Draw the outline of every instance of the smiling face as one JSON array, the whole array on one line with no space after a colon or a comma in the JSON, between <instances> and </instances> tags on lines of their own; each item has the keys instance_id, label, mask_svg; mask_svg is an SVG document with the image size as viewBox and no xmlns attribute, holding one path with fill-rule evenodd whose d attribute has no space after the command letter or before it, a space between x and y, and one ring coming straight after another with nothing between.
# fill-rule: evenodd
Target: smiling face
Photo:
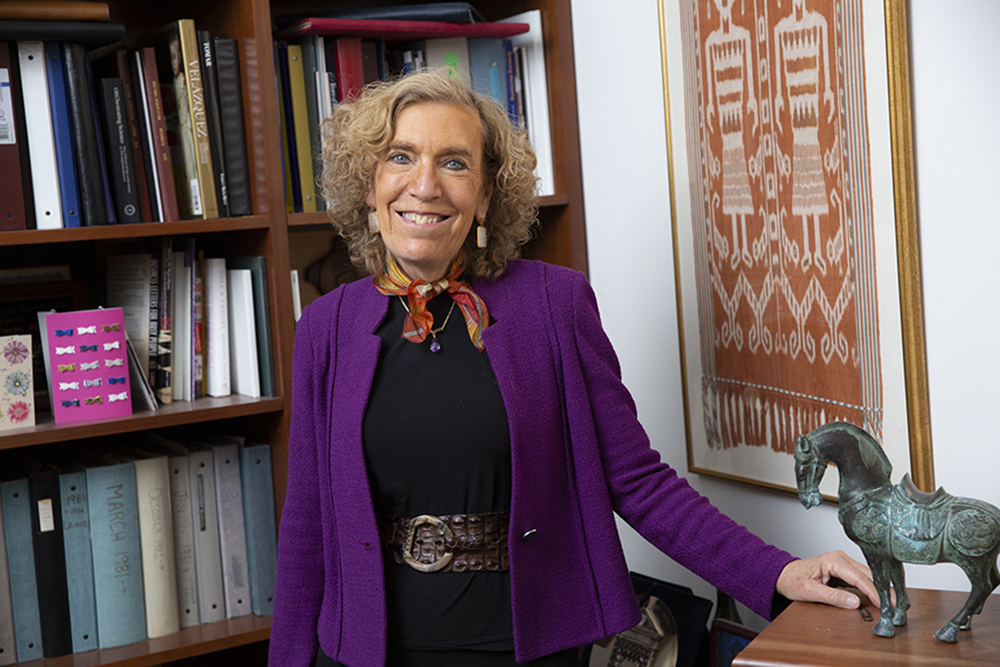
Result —
<instances>
[{"instance_id":1,"label":"smiling face","mask_svg":"<svg viewBox=\"0 0 1000 667\"><path fill-rule=\"evenodd\" d=\"M465 108L443 103L418 103L399 112L393 137L387 151L376 168L373 188L366 201L376 210L381 234L386 247L409 277L432 281L442 278L459 252L474 222L486 216L493 185L485 183L481 124L477 115Z\"/></svg>"}]
</instances>

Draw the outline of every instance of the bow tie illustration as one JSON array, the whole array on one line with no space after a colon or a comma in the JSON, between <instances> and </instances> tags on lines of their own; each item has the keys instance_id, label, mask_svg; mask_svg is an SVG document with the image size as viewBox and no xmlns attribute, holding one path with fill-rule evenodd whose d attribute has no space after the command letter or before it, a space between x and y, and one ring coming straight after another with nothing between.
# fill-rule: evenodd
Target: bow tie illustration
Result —
<instances>
[{"instance_id":1,"label":"bow tie illustration","mask_svg":"<svg viewBox=\"0 0 1000 667\"><path fill-rule=\"evenodd\" d=\"M70 372L76 370L76 364L58 364L58 372Z\"/></svg>"},{"instance_id":2,"label":"bow tie illustration","mask_svg":"<svg viewBox=\"0 0 1000 667\"><path fill-rule=\"evenodd\" d=\"M60 347L56 346L56 355L72 354L76 353L75 352L75 346L64 347Z\"/></svg>"},{"instance_id":3,"label":"bow tie illustration","mask_svg":"<svg viewBox=\"0 0 1000 667\"><path fill-rule=\"evenodd\" d=\"M96 370L99 368L99 364L98 360L93 362L81 363L80 367L82 371L83 370Z\"/></svg>"},{"instance_id":4,"label":"bow tie illustration","mask_svg":"<svg viewBox=\"0 0 1000 667\"><path fill-rule=\"evenodd\" d=\"M80 403L78 399L71 400L62 400L62 407L70 407L75 406L79 407Z\"/></svg>"},{"instance_id":5,"label":"bow tie illustration","mask_svg":"<svg viewBox=\"0 0 1000 667\"><path fill-rule=\"evenodd\" d=\"M66 329L62 330L60 329L55 329L55 333L56 337L71 336L75 335L73 329Z\"/></svg>"},{"instance_id":6,"label":"bow tie illustration","mask_svg":"<svg viewBox=\"0 0 1000 667\"><path fill-rule=\"evenodd\" d=\"M79 382L72 382L66 383L60 382L59 387L60 391L75 390L79 390Z\"/></svg>"},{"instance_id":7,"label":"bow tie illustration","mask_svg":"<svg viewBox=\"0 0 1000 667\"><path fill-rule=\"evenodd\" d=\"M122 366L123 364L123 359L119 358L115 359L105 359L105 367L109 367Z\"/></svg>"},{"instance_id":8,"label":"bow tie illustration","mask_svg":"<svg viewBox=\"0 0 1000 667\"><path fill-rule=\"evenodd\" d=\"M127 392L122 392L118 394L110 394L108 397L111 402L115 402L121 400L127 400Z\"/></svg>"},{"instance_id":9,"label":"bow tie illustration","mask_svg":"<svg viewBox=\"0 0 1000 667\"><path fill-rule=\"evenodd\" d=\"M125 382L125 377L109 377L108 380L109 384L113 385L116 384L124 384Z\"/></svg>"},{"instance_id":10,"label":"bow tie illustration","mask_svg":"<svg viewBox=\"0 0 1000 667\"><path fill-rule=\"evenodd\" d=\"M96 326L90 326L88 327L77 327L77 334L81 335L88 334L97 334Z\"/></svg>"},{"instance_id":11,"label":"bow tie illustration","mask_svg":"<svg viewBox=\"0 0 1000 667\"><path fill-rule=\"evenodd\" d=\"M85 345L81 346L81 352L85 352L89 351L96 352L98 348L99 347L95 344L91 345Z\"/></svg>"},{"instance_id":12,"label":"bow tie illustration","mask_svg":"<svg viewBox=\"0 0 1000 667\"><path fill-rule=\"evenodd\" d=\"M111 343L104 343L103 346L104 351L116 350L120 348L120 344L119 341L115 341Z\"/></svg>"},{"instance_id":13,"label":"bow tie illustration","mask_svg":"<svg viewBox=\"0 0 1000 667\"><path fill-rule=\"evenodd\" d=\"M118 331L120 330L120 325L116 323L109 325L103 325L102 328L103 332L107 332Z\"/></svg>"},{"instance_id":14,"label":"bow tie illustration","mask_svg":"<svg viewBox=\"0 0 1000 667\"><path fill-rule=\"evenodd\" d=\"M97 378L99 379L87 380L84 381L84 387L90 388L93 387L101 387L101 379Z\"/></svg>"},{"instance_id":15,"label":"bow tie illustration","mask_svg":"<svg viewBox=\"0 0 1000 667\"><path fill-rule=\"evenodd\" d=\"M103 399L99 396L95 397L90 397L85 399L85 405L103 404Z\"/></svg>"}]
</instances>

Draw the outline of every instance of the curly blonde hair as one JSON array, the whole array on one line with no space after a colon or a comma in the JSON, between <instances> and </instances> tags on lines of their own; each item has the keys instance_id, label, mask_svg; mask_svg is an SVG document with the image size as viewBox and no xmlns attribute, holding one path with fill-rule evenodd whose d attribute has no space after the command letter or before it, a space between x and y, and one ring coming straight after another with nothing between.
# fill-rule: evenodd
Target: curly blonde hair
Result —
<instances>
[{"instance_id":1,"label":"curly blonde hair","mask_svg":"<svg viewBox=\"0 0 1000 667\"><path fill-rule=\"evenodd\" d=\"M469 110L479 117L482 125L484 182L494 184L487 217L488 241L486 248L477 248L475 231L471 229L463 245L466 258L466 273L474 277L495 279L503 272L508 262L518 257L521 246L529 240L538 218L536 202L535 154L525 134L514 127L505 111L491 98L478 93L438 71L411 74L391 81L370 83L355 102L337 104L332 115L323 122L323 194L333 226L345 240L354 265L373 275L381 274L386 264L386 248L380 235L368 231L366 198L372 187L376 166L385 155L393 137L399 113L407 107L422 103L447 103Z\"/></svg>"}]
</instances>

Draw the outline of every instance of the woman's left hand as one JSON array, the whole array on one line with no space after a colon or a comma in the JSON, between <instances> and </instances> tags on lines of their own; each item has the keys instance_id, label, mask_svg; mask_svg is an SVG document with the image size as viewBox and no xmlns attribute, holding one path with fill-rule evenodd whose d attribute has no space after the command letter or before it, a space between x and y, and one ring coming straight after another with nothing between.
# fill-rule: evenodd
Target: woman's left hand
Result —
<instances>
[{"instance_id":1,"label":"woman's left hand","mask_svg":"<svg viewBox=\"0 0 1000 667\"><path fill-rule=\"evenodd\" d=\"M839 550L826 553L812 558L793 561L784 568L779 576L776 586L777 592L794 601L819 602L846 609L857 609L861 602L856 594L842 588L835 588L829 585L831 579L836 578L858 589L867 596L875 606L879 608L879 597L871 577L871 571L867 566L851 558L844 552Z\"/></svg>"}]
</instances>

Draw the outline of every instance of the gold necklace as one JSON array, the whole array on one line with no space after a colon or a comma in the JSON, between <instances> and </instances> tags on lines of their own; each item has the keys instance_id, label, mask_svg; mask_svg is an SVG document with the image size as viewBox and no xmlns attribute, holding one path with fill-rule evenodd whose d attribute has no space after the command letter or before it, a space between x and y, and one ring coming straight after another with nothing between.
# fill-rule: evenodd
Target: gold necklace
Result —
<instances>
[{"instance_id":1,"label":"gold necklace","mask_svg":"<svg viewBox=\"0 0 1000 667\"><path fill-rule=\"evenodd\" d=\"M433 353L437 353L441 350L441 346L436 336L439 333L445 328L448 322L457 302L453 300L451 307L448 312L444 321L440 327L430 330L429 333L432 339L430 346L430 351ZM408 314L410 311L407 301L400 295L398 297Z\"/></svg>"}]
</instances>

